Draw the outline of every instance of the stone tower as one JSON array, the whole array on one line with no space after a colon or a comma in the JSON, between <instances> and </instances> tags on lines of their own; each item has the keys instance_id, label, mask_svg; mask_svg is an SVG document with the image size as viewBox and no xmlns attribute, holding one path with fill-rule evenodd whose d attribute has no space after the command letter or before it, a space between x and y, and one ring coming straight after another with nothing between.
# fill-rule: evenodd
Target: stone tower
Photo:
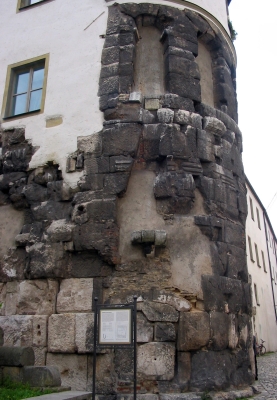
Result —
<instances>
[{"instance_id":1,"label":"stone tower","mask_svg":"<svg viewBox=\"0 0 277 400\"><path fill-rule=\"evenodd\" d=\"M235 85L236 55L228 32L226 0L195 1L171 0L129 2L101 0L96 7L96 17L91 23L85 18L93 6L86 0L76 12L69 13L74 33L81 19L83 36L92 29L97 50L92 61L89 55L94 42L74 42L76 58L87 56L80 69L68 42L59 54L50 51L47 81L45 104L37 113L26 112L25 118L8 113L9 89L3 99L1 202L0 212L2 216L1 232L7 243L1 255L1 292L2 304L0 322L6 346L31 345L35 349L37 365L58 365L63 383L77 389L90 389L92 372L92 297L97 296L103 304L131 303L134 294L138 296L138 392L154 394L217 390L245 387L253 381L251 369L251 295L245 255L245 221L247 212L244 175L241 156L242 136L237 124L237 107ZM132 352L126 349L101 350L97 356L97 393L106 396L122 393L132 393ZM68 54L75 70L64 84L60 74L56 89L66 93L66 84L80 86L87 69L98 86L99 103L80 101L79 94L70 96L68 107L59 112L62 101L51 108L51 95L55 100L54 69L63 53ZM63 17L62 0L55 0L20 6L17 18L28 18L27 12L33 12L39 20L43 7L45 19L50 12L54 29ZM11 76L22 68L11 63ZM96 99L97 93L89 93L86 99ZM56 132L47 143L48 132ZM33 134L43 119L44 126ZM75 114L69 126L66 121Z\"/></svg>"}]
</instances>

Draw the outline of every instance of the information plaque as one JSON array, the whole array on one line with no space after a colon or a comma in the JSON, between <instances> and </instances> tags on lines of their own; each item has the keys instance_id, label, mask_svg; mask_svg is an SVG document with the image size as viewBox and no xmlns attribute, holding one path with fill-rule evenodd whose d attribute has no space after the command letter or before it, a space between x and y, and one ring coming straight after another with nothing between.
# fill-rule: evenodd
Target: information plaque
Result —
<instances>
[{"instance_id":1,"label":"information plaque","mask_svg":"<svg viewBox=\"0 0 277 400\"><path fill-rule=\"evenodd\" d=\"M132 344L132 312L131 308L117 309L99 309L99 345L110 344L108 345Z\"/></svg>"}]
</instances>

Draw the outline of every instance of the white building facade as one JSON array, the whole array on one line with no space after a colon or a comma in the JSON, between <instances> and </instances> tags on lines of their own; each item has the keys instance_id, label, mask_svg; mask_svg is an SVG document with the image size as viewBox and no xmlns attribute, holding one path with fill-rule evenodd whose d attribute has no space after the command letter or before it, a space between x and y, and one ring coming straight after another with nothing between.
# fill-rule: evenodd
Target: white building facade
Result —
<instances>
[{"instance_id":1,"label":"white building facade","mask_svg":"<svg viewBox=\"0 0 277 400\"><path fill-rule=\"evenodd\" d=\"M247 248L247 260L248 270L252 280L253 312L253 331L255 332L259 345L262 339L267 350L268 351L277 351L277 316L276 299L277 289L276 274L277 270L276 251L276 238L265 209L256 193L250 183L251 182L247 182L247 191L248 213L246 224Z\"/></svg>"}]
</instances>

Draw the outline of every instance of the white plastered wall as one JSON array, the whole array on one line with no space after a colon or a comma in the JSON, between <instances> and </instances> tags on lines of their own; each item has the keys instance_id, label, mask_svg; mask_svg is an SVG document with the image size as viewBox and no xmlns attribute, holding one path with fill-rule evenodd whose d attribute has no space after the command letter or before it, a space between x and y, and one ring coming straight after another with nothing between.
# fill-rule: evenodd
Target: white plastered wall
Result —
<instances>
[{"instance_id":1,"label":"white plastered wall","mask_svg":"<svg viewBox=\"0 0 277 400\"><path fill-rule=\"evenodd\" d=\"M37 150L33 156L29 168L35 168L50 161L59 164L66 182L75 187L80 178L81 172L66 174L66 157L77 149L77 137L89 135L97 132L102 129L103 116L99 109L98 86L101 67L101 56L104 40L101 35L105 34L107 24L108 8L115 1L97 0L83 0L79 2L60 0L49 0L17 12L17 0L1 0L1 21L0 28L2 40L0 50L0 110L2 105L8 65L13 64L49 53L50 57L46 91L44 113L0 121L3 128L24 126L26 137ZM190 2L179 0L136 0L136 2L144 2L177 7L181 9L195 5L202 7L204 11L214 14L215 18L227 29L227 17L225 0L197 0ZM54 116L62 116L62 124L46 129L46 119ZM127 2L119 0L119 3Z\"/></svg>"},{"instance_id":2,"label":"white plastered wall","mask_svg":"<svg viewBox=\"0 0 277 400\"><path fill-rule=\"evenodd\" d=\"M262 338L265 342L266 351L277 351L277 327L273 302L270 269L267 248L263 211L255 195L251 190L249 186L247 186L247 192L248 214L246 224L246 238L248 271L252 278L252 285L253 305L256 309L255 322L255 329L259 343ZM248 235L251 239L254 261L251 261L248 240ZM255 242L258 249L260 263L260 267L258 266L255 248ZM254 291L254 283L256 286L258 295L259 305L257 304ZM258 225L256 207L259 211L261 229L259 229ZM261 251L263 251L265 259L266 269L266 273L264 269ZM252 199L254 220L252 219L250 203L250 198Z\"/></svg>"}]
</instances>

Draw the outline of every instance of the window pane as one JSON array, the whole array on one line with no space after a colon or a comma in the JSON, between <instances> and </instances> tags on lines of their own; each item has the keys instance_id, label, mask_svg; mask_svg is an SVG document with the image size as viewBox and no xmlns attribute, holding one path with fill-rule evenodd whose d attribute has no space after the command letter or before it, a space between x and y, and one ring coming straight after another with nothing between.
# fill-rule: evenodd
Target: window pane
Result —
<instances>
[{"instance_id":1,"label":"window pane","mask_svg":"<svg viewBox=\"0 0 277 400\"><path fill-rule=\"evenodd\" d=\"M12 115L16 115L18 114L25 113L26 112L26 108L27 94L23 94L14 97L13 110Z\"/></svg>"},{"instance_id":2,"label":"window pane","mask_svg":"<svg viewBox=\"0 0 277 400\"><path fill-rule=\"evenodd\" d=\"M23 72L25 73L21 73L17 74L14 94L27 92L28 88L29 81L29 77L30 73L28 72Z\"/></svg>"},{"instance_id":3,"label":"window pane","mask_svg":"<svg viewBox=\"0 0 277 400\"><path fill-rule=\"evenodd\" d=\"M40 109L41 103L42 89L32 92L31 95L30 102L29 111L32 111Z\"/></svg>"},{"instance_id":4,"label":"window pane","mask_svg":"<svg viewBox=\"0 0 277 400\"><path fill-rule=\"evenodd\" d=\"M40 67L40 68L34 70L33 75L32 90L39 89L43 87L44 71L44 67Z\"/></svg>"},{"instance_id":5,"label":"window pane","mask_svg":"<svg viewBox=\"0 0 277 400\"><path fill-rule=\"evenodd\" d=\"M29 2L30 5L33 4L37 3L43 0L30 0L30 4Z\"/></svg>"}]
</instances>

